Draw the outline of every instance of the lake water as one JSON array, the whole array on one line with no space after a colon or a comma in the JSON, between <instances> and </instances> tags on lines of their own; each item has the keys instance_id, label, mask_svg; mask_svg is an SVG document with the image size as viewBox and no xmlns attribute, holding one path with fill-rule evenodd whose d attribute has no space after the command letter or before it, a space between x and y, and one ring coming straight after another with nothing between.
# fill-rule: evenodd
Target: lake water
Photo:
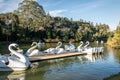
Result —
<instances>
[{"instance_id":1,"label":"lake water","mask_svg":"<svg viewBox=\"0 0 120 80\"><path fill-rule=\"evenodd\" d=\"M112 75L119 74L120 70L120 50L115 50L110 48L105 45L98 45L100 46L104 46L104 52L102 54L88 55L82 55L73 57L57 59L44 61L39 62L35 62L31 64L31 68L24 72L0 72L0 80L102 80L106 78L108 80L114 80L111 78L115 77ZM4 45L4 47L0 47L1 48L0 53L6 53L8 52L7 47L9 45ZM29 43L28 45L21 45L22 48L26 50L30 47ZM53 47L57 44L47 44L47 47L53 46ZM93 46L97 46L94 44L90 45ZM118 79L113 79L116 80L120 80ZM76 46L78 45L77 43Z\"/></svg>"}]
</instances>

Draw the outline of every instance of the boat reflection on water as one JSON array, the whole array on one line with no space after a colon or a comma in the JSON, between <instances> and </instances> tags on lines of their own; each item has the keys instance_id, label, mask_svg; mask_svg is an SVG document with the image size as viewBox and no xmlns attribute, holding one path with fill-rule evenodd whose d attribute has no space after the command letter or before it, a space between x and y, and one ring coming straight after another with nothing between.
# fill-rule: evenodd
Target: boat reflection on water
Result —
<instances>
[{"instance_id":1,"label":"boat reflection on water","mask_svg":"<svg viewBox=\"0 0 120 80\"><path fill-rule=\"evenodd\" d=\"M0 73L0 80L25 80L25 77L26 75L24 71L21 71L17 72L4 72Z\"/></svg>"},{"instance_id":2,"label":"boat reflection on water","mask_svg":"<svg viewBox=\"0 0 120 80\"><path fill-rule=\"evenodd\" d=\"M67 77L68 79L68 75L75 72L76 71L81 70L81 68L84 68L80 65L87 66L83 64L88 64L88 63L97 61L98 60L102 60L103 58L103 54L96 54L92 55L84 55L72 57L66 58L64 58L49 60L39 62L35 62L31 64L30 69L29 69L25 72L18 72L20 73L13 72L3 73L5 72L1 73L0 71L0 80L33 80L34 77L34 80L55 80L59 78L60 80L62 77L66 78L66 80L68 80ZM58 76L59 77L54 77L54 75ZM76 74L78 77L79 79L79 75Z\"/></svg>"},{"instance_id":3,"label":"boat reflection on water","mask_svg":"<svg viewBox=\"0 0 120 80\"><path fill-rule=\"evenodd\" d=\"M46 69L49 69L49 66L45 66L44 63L45 62L41 62L44 64L42 64L39 62L35 62L31 64L30 69L26 70L28 71L16 72L0 72L0 80L33 80L33 76L34 78L34 80L43 80L44 73L48 70Z\"/></svg>"},{"instance_id":4,"label":"boat reflection on water","mask_svg":"<svg viewBox=\"0 0 120 80\"><path fill-rule=\"evenodd\" d=\"M96 60L100 60L101 59L102 61L103 57L103 53L99 53L101 54L89 54L81 56L77 56L79 60L83 62L83 61L90 62L95 62Z\"/></svg>"},{"instance_id":5,"label":"boat reflection on water","mask_svg":"<svg viewBox=\"0 0 120 80\"><path fill-rule=\"evenodd\" d=\"M75 63L81 63L94 62L98 60L103 60L104 58L104 54L102 53L99 54L90 54L78 56L66 58L63 58L50 60L39 62L35 62L31 64L31 69L28 71L34 72L32 73L37 72L38 72L44 69L46 73L47 71L47 70L51 69L50 70L54 67L54 69L52 70L57 69L61 67L65 67L71 65Z\"/></svg>"},{"instance_id":6,"label":"boat reflection on water","mask_svg":"<svg viewBox=\"0 0 120 80\"><path fill-rule=\"evenodd\" d=\"M32 73L36 72L39 66L39 62L35 62L30 65L30 70L28 71L34 72Z\"/></svg>"}]
</instances>

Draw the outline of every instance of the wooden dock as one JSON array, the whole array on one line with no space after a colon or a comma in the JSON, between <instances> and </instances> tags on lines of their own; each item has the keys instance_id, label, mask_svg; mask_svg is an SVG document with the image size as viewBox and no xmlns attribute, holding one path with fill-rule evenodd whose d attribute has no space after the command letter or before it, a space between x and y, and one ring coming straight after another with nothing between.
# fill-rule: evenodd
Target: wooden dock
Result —
<instances>
[{"instance_id":1,"label":"wooden dock","mask_svg":"<svg viewBox=\"0 0 120 80\"><path fill-rule=\"evenodd\" d=\"M40 55L29 57L30 61L33 62L39 61L48 60L55 59L68 57L82 55L86 53L76 52L68 52L70 53L66 53L56 54L50 54Z\"/></svg>"}]
</instances>

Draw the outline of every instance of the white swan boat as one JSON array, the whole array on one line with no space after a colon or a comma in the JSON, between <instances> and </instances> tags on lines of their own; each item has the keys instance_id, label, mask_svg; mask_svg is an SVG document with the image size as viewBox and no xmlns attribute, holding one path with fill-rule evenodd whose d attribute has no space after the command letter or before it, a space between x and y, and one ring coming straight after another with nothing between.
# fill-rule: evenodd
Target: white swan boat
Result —
<instances>
[{"instance_id":1,"label":"white swan boat","mask_svg":"<svg viewBox=\"0 0 120 80\"><path fill-rule=\"evenodd\" d=\"M31 46L33 47L29 48L25 54L27 56L34 56L44 54L41 52L37 49L35 48L37 48L39 44L37 42L33 42Z\"/></svg>"},{"instance_id":2,"label":"white swan boat","mask_svg":"<svg viewBox=\"0 0 120 80\"><path fill-rule=\"evenodd\" d=\"M75 46L75 45L71 43L71 42L70 40L69 45L65 45L65 47L64 45L65 51L70 52L75 52L76 51Z\"/></svg>"},{"instance_id":3,"label":"white swan boat","mask_svg":"<svg viewBox=\"0 0 120 80\"><path fill-rule=\"evenodd\" d=\"M95 53L95 48L89 47L88 48L89 44L89 41L86 41L86 44L83 48L82 53L92 54Z\"/></svg>"},{"instance_id":4,"label":"white swan boat","mask_svg":"<svg viewBox=\"0 0 120 80\"><path fill-rule=\"evenodd\" d=\"M82 48L83 44L83 41L80 41L80 45L77 47L76 51L80 52L83 51L83 46Z\"/></svg>"},{"instance_id":5,"label":"white swan boat","mask_svg":"<svg viewBox=\"0 0 120 80\"><path fill-rule=\"evenodd\" d=\"M86 44L83 49L82 53L92 54L95 53L100 53L104 51L104 48L102 47L88 47L89 45L89 41L87 41Z\"/></svg>"},{"instance_id":6,"label":"white swan boat","mask_svg":"<svg viewBox=\"0 0 120 80\"><path fill-rule=\"evenodd\" d=\"M57 54L65 52L64 51L64 49L59 47L63 46L62 45L62 42L58 42L57 46L58 45L56 48L50 48L44 51L45 53L52 54Z\"/></svg>"},{"instance_id":7,"label":"white swan boat","mask_svg":"<svg viewBox=\"0 0 120 80\"><path fill-rule=\"evenodd\" d=\"M30 65L29 59L22 54L17 52L16 50L13 50L13 47L16 48L18 47L18 45L14 43L13 43L11 44L10 44L8 48L11 53L11 56L5 57L7 56L1 56L0 61L0 71L19 71L26 70Z\"/></svg>"}]
</instances>

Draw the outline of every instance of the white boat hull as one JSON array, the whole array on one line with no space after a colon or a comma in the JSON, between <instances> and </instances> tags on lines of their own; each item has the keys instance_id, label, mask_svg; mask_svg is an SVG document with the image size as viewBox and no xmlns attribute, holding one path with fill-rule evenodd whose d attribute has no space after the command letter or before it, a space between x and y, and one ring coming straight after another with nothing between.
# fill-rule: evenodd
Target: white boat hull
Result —
<instances>
[{"instance_id":1,"label":"white boat hull","mask_svg":"<svg viewBox=\"0 0 120 80\"><path fill-rule=\"evenodd\" d=\"M13 68L5 67L0 67L0 71L24 71L28 68L24 67L11 67Z\"/></svg>"}]
</instances>

